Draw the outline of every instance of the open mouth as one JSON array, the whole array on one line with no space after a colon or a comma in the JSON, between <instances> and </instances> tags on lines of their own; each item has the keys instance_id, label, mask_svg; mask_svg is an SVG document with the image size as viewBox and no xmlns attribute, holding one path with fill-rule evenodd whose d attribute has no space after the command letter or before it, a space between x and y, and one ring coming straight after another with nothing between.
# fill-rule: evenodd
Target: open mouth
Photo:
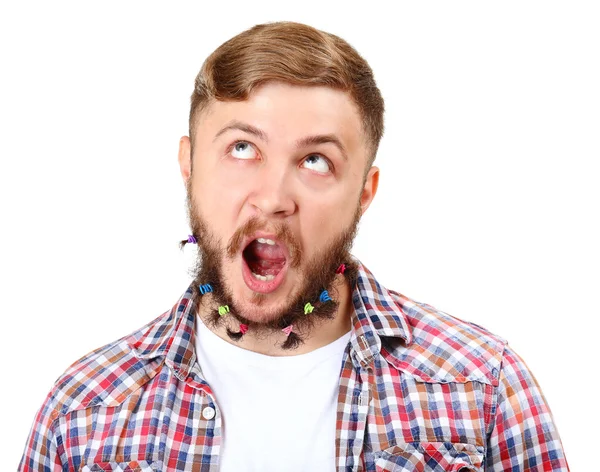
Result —
<instances>
[{"instance_id":1,"label":"open mouth","mask_svg":"<svg viewBox=\"0 0 600 472\"><path fill-rule=\"evenodd\" d=\"M242 252L243 266L243 274L245 283L251 290L262 293L268 293L273 291L279 287L283 281L287 268L287 261L288 259L286 247L275 239L267 237L259 237L250 241Z\"/></svg>"}]
</instances>

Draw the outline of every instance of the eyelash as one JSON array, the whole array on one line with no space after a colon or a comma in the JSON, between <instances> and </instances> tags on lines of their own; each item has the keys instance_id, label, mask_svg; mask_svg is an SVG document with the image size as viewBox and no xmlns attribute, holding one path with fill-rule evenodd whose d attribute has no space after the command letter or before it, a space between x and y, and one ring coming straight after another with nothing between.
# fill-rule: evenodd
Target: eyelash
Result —
<instances>
[{"instance_id":1,"label":"eyelash","mask_svg":"<svg viewBox=\"0 0 600 472\"><path fill-rule=\"evenodd\" d=\"M330 173L333 174L335 169L333 163L325 156L319 153L312 153L308 155L302 160L306 160L309 157L314 155L318 156L322 158L327 162L330 169ZM238 143L245 143L250 145L251 146L256 150L255 145L250 142L246 140L240 139L242 140L237 140L230 144L226 151L228 155Z\"/></svg>"}]
</instances>

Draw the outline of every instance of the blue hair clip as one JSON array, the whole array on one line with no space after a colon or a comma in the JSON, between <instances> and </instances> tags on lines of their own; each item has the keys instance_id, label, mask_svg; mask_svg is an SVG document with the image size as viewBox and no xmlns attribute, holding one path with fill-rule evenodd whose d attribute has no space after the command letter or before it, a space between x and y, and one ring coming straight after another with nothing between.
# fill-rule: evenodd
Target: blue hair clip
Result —
<instances>
[{"instance_id":1,"label":"blue hair clip","mask_svg":"<svg viewBox=\"0 0 600 472\"><path fill-rule=\"evenodd\" d=\"M212 292L213 290L211 285L209 284L205 284L203 285L199 285L199 289L201 294L203 295L209 292Z\"/></svg>"},{"instance_id":2,"label":"blue hair clip","mask_svg":"<svg viewBox=\"0 0 600 472\"><path fill-rule=\"evenodd\" d=\"M324 303L332 300L329 295L327 290L325 290L321 293L320 298L320 302Z\"/></svg>"}]
</instances>

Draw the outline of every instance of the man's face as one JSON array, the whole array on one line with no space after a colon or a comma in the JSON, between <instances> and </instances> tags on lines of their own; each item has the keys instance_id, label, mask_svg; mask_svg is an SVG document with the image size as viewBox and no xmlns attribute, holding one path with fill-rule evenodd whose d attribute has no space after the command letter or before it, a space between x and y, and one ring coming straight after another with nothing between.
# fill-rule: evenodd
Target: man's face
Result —
<instances>
[{"instance_id":1,"label":"man's face","mask_svg":"<svg viewBox=\"0 0 600 472\"><path fill-rule=\"evenodd\" d=\"M318 274L319 260L336 249L352 231L359 215L367 209L377 188L378 170L371 167L363 187L367 155L366 142L356 107L346 93L325 87L302 87L269 82L255 90L248 100L240 102L214 102L200 117L196 125L193 152L193 173L190 173L189 139L181 138L179 157L182 175L186 181L191 205L192 228L205 228L199 244L211 244L218 261L224 284L239 314L258 324L270 322L282 316Z\"/></svg>"}]
</instances>

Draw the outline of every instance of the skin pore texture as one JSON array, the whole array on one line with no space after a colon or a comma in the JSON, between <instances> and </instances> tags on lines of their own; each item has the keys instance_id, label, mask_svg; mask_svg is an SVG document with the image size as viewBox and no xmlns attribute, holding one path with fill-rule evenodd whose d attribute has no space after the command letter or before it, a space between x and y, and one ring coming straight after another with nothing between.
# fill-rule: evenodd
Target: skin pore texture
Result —
<instances>
[{"instance_id":1,"label":"skin pore texture","mask_svg":"<svg viewBox=\"0 0 600 472\"><path fill-rule=\"evenodd\" d=\"M196 120L193 149L186 135L179 140L179 164L187 191L190 225L198 240L199 261L196 272L202 282L214 284L216 289L199 300L198 313L207 326L220 337L243 348L267 355L294 355L308 352L328 344L349 331L352 310L350 278L334 272L341 262L349 263L349 252L360 218L370 204L377 190L379 170L373 166L366 172L368 149L357 108L347 93L324 86L304 87L269 81L255 89L246 101L213 101ZM302 342L293 344L294 350L282 348L288 336L280 330L291 323ZM232 341L230 332L237 332L240 320L252 327L239 341ZM325 287L333 301L319 304L319 295ZM218 307L226 303L233 314L219 317ZM315 305L314 313L304 314L303 307L307 301Z\"/></svg>"}]
</instances>

